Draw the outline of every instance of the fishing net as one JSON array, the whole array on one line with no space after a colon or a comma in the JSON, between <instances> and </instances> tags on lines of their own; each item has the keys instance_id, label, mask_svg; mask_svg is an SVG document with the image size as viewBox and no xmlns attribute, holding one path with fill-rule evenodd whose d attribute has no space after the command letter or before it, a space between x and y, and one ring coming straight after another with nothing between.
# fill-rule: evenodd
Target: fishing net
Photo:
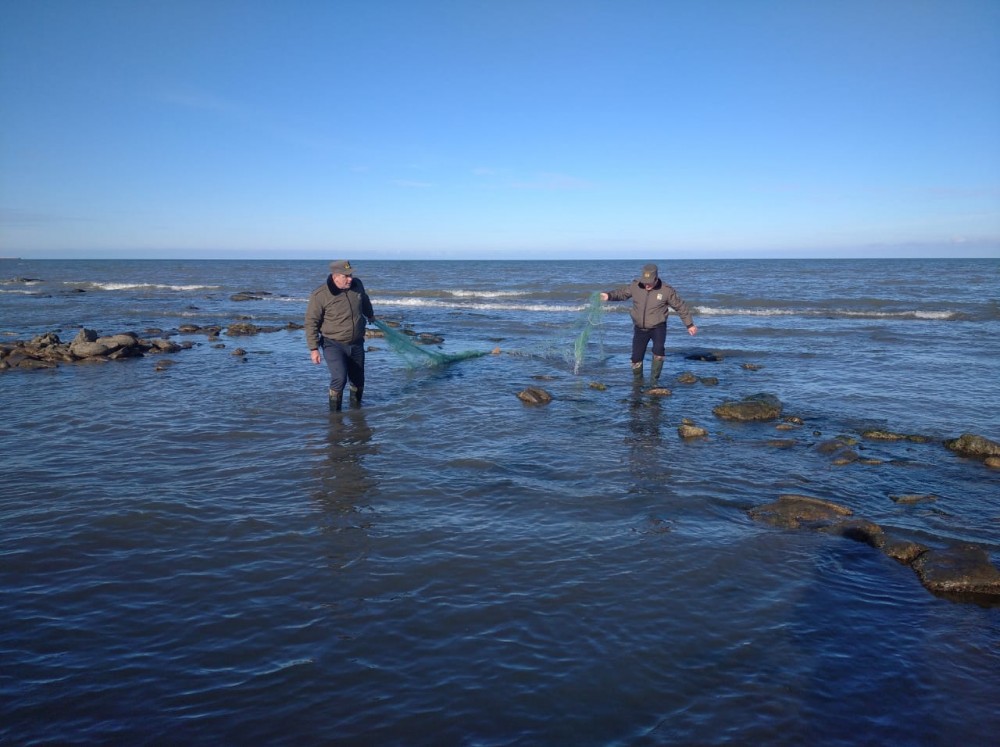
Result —
<instances>
[{"instance_id":1,"label":"fishing net","mask_svg":"<svg viewBox=\"0 0 1000 747\"><path fill-rule=\"evenodd\" d=\"M423 367L434 367L488 355L490 351L468 351L457 353L446 353L430 349L412 336L379 320L375 320L373 324L383 333L385 340L389 347L401 357L410 368Z\"/></svg>"},{"instance_id":2,"label":"fishing net","mask_svg":"<svg viewBox=\"0 0 1000 747\"><path fill-rule=\"evenodd\" d=\"M603 303L597 291L590 296L589 302L583 313L581 320L578 322L579 330L574 343L574 375L579 373L585 359L588 344L592 331L597 328L600 333L603 310ZM599 334L598 338L599 356L603 358L603 337Z\"/></svg>"}]
</instances>

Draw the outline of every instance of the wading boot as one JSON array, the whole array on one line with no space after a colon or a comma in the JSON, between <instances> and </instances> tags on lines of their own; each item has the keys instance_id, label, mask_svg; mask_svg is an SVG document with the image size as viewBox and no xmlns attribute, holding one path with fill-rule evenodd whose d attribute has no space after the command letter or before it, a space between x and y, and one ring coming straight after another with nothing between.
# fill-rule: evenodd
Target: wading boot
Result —
<instances>
[{"instance_id":1,"label":"wading boot","mask_svg":"<svg viewBox=\"0 0 1000 747\"><path fill-rule=\"evenodd\" d=\"M652 362L651 373L651 383L655 386L659 378L662 371L664 360L663 358L658 358L654 357Z\"/></svg>"},{"instance_id":2,"label":"wading boot","mask_svg":"<svg viewBox=\"0 0 1000 747\"><path fill-rule=\"evenodd\" d=\"M356 387L352 385L349 389L349 400L352 406L357 407L361 405L363 391L363 387Z\"/></svg>"},{"instance_id":3,"label":"wading boot","mask_svg":"<svg viewBox=\"0 0 1000 747\"><path fill-rule=\"evenodd\" d=\"M342 408L342 403L343 391L337 390L331 388L329 391L329 407L331 411L340 411Z\"/></svg>"},{"instance_id":4,"label":"wading boot","mask_svg":"<svg viewBox=\"0 0 1000 747\"><path fill-rule=\"evenodd\" d=\"M632 363L632 371L634 379L633 384L641 384L643 376L643 362L641 361L636 363Z\"/></svg>"}]
</instances>

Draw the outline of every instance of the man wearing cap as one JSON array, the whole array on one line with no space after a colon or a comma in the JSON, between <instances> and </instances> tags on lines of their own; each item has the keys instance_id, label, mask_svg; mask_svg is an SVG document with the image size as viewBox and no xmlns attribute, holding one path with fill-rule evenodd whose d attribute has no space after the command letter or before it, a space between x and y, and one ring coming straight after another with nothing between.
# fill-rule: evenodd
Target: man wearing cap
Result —
<instances>
[{"instance_id":1,"label":"man wearing cap","mask_svg":"<svg viewBox=\"0 0 1000 747\"><path fill-rule=\"evenodd\" d=\"M374 321L374 314L371 302L360 279L353 276L353 268L348 260L338 260L330 263L330 273L325 283L311 292L305 315L305 334L312 362L316 364L321 363L320 349L330 371L329 398L331 410L341 410L344 386L350 383L350 401L356 405L360 404L364 387L365 350L364 345L366 323Z\"/></svg>"},{"instance_id":2,"label":"man wearing cap","mask_svg":"<svg viewBox=\"0 0 1000 747\"><path fill-rule=\"evenodd\" d=\"M632 369L636 382L641 381L643 374L643 361L648 343L653 341L652 382L656 383L662 371L665 352L666 322L671 307L679 314L690 335L695 335L697 331L689 307L671 286L662 282L658 275L658 267L654 264L647 264L642 269L642 275L628 285L600 294L602 301L622 301L631 298L633 302L631 316L634 324L631 359Z\"/></svg>"}]
</instances>

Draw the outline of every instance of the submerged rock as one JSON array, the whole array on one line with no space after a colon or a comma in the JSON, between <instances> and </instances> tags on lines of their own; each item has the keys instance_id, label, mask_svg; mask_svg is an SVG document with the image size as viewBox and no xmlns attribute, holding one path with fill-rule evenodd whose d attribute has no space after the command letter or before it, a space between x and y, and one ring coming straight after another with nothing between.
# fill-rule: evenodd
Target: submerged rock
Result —
<instances>
[{"instance_id":1,"label":"submerged rock","mask_svg":"<svg viewBox=\"0 0 1000 747\"><path fill-rule=\"evenodd\" d=\"M708 436L708 431L704 428L690 424L684 423L678 427L678 436L683 439L688 439L704 437Z\"/></svg>"},{"instance_id":2,"label":"submerged rock","mask_svg":"<svg viewBox=\"0 0 1000 747\"><path fill-rule=\"evenodd\" d=\"M803 526L829 525L853 514L851 509L833 502L808 496L793 494L783 494L774 502L751 508L748 513L751 519L779 527L794 529Z\"/></svg>"},{"instance_id":3,"label":"submerged rock","mask_svg":"<svg viewBox=\"0 0 1000 747\"><path fill-rule=\"evenodd\" d=\"M960 544L944 550L928 550L913 560L912 565L922 584L931 592L964 601L981 601L993 604L1000 603L1000 570L991 564L986 550L976 545Z\"/></svg>"},{"instance_id":4,"label":"submerged rock","mask_svg":"<svg viewBox=\"0 0 1000 747\"><path fill-rule=\"evenodd\" d=\"M552 396L546 390L536 387L527 387L526 389L518 393L517 397L526 404L535 405L547 404L552 401Z\"/></svg>"},{"instance_id":5,"label":"submerged rock","mask_svg":"<svg viewBox=\"0 0 1000 747\"><path fill-rule=\"evenodd\" d=\"M983 459L994 457L1000 457L1000 443L995 442L978 435L967 433L958 438L945 441L946 447L962 456Z\"/></svg>"},{"instance_id":6,"label":"submerged rock","mask_svg":"<svg viewBox=\"0 0 1000 747\"><path fill-rule=\"evenodd\" d=\"M781 416L782 404L776 396L766 393L760 393L746 397L739 401L727 401L715 407L712 412L718 417L724 419L742 421L766 421L776 419Z\"/></svg>"}]
</instances>

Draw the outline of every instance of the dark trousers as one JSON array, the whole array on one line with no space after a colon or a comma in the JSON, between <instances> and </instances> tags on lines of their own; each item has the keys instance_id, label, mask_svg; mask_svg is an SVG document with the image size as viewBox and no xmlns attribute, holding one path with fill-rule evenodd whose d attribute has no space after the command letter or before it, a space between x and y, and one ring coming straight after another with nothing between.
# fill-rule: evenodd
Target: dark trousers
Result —
<instances>
[{"instance_id":1,"label":"dark trousers","mask_svg":"<svg viewBox=\"0 0 1000 747\"><path fill-rule=\"evenodd\" d=\"M653 345L653 356L665 357L665 347L666 325L662 324L648 329L634 327L631 359L632 363L638 363L642 361L644 357L648 344L652 339Z\"/></svg>"},{"instance_id":2,"label":"dark trousers","mask_svg":"<svg viewBox=\"0 0 1000 747\"><path fill-rule=\"evenodd\" d=\"M329 389L342 392L347 382L360 390L364 388L364 380L365 350L363 341L347 344L342 343L326 338L321 338L321 345L324 358L330 373Z\"/></svg>"}]
</instances>

